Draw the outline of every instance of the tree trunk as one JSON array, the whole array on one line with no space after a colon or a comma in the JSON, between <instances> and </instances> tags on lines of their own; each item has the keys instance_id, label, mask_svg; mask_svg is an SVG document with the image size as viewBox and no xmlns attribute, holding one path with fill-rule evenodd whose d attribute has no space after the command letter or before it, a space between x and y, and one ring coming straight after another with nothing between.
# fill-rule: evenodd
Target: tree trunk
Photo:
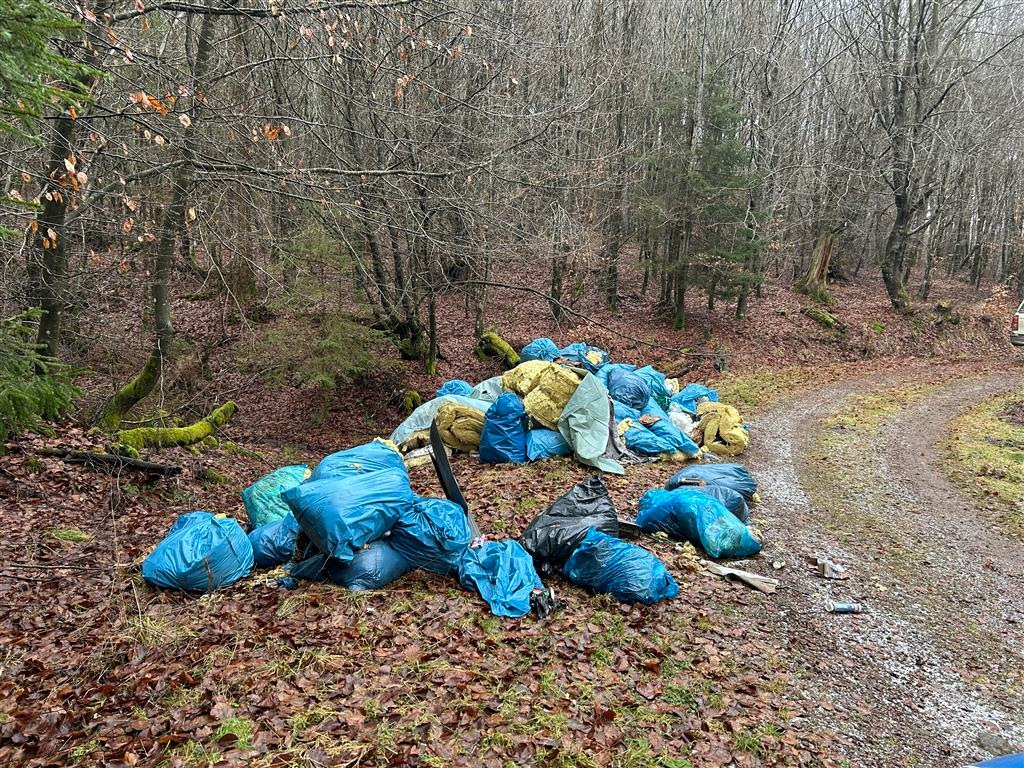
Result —
<instances>
[{"instance_id":1,"label":"tree trunk","mask_svg":"<svg viewBox=\"0 0 1024 768\"><path fill-rule=\"evenodd\" d=\"M826 230L820 233L816 240L810 265L804 277L796 284L795 289L821 303L830 304L832 299L827 287L827 279L834 246L834 233Z\"/></svg>"}]
</instances>

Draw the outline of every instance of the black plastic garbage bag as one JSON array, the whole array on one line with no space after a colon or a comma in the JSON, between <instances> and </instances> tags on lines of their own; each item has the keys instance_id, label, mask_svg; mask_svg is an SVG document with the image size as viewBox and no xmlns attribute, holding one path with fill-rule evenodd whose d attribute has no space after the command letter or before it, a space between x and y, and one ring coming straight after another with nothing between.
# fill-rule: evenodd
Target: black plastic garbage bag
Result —
<instances>
[{"instance_id":1,"label":"black plastic garbage bag","mask_svg":"<svg viewBox=\"0 0 1024 768\"><path fill-rule=\"evenodd\" d=\"M533 557L543 573L558 572L592 528L613 536L618 536L619 526L615 509L603 480L598 476L594 476L579 483L533 520L520 539L523 546Z\"/></svg>"},{"instance_id":2,"label":"black plastic garbage bag","mask_svg":"<svg viewBox=\"0 0 1024 768\"><path fill-rule=\"evenodd\" d=\"M694 485L714 485L727 487L739 492L748 503L752 501L757 489L756 481L747 469L739 463L705 464L701 463L685 467L673 475L665 484L665 490L672 490L681 486Z\"/></svg>"}]
</instances>

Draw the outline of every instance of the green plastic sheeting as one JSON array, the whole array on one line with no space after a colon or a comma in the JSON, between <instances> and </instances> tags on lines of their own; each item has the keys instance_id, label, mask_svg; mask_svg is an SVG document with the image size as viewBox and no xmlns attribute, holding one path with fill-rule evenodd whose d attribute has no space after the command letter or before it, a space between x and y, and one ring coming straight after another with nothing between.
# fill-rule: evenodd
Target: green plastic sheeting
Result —
<instances>
[{"instance_id":1,"label":"green plastic sheeting","mask_svg":"<svg viewBox=\"0 0 1024 768\"><path fill-rule=\"evenodd\" d=\"M567 403L558 422L559 431L573 449L578 460L602 471L617 474L624 474L624 469L620 463L605 455L610 435L611 406L607 389L594 375L588 373Z\"/></svg>"}]
</instances>

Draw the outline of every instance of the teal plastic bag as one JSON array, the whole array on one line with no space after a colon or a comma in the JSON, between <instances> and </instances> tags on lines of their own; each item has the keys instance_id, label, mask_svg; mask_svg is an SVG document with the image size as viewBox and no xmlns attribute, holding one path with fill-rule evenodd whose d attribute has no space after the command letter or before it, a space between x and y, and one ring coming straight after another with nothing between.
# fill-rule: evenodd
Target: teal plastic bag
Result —
<instances>
[{"instance_id":1,"label":"teal plastic bag","mask_svg":"<svg viewBox=\"0 0 1024 768\"><path fill-rule=\"evenodd\" d=\"M320 552L344 562L349 562L364 545L381 537L392 528L402 514L411 508L416 498L403 465L402 471L392 470L308 482L287 491L283 495L299 525Z\"/></svg>"},{"instance_id":2,"label":"teal plastic bag","mask_svg":"<svg viewBox=\"0 0 1024 768\"><path fill-rule=\"evenodd\" d=\"M250 574L254 563L252 546L241 526L233 518L219 517L205 511L195 511L179 516L165 537L143 561L142 576L151 586L193 592L208 592L231 584Z\"/></svg>"},{"instance_id":3,"label":"teal plastic bag","mask_svg":"<svg viewBox=\"0 0 1024 768\"><path fill-rule=\"evenodd\" d=\"M659 489L649 490L640 500L636 522L644 531L651 533L662 531L677 539L683 540L700 547L712 558L738 558L749 557L758 553L761 547L745 525L721 503L711 496L692 489L680 488L670 491Z\"/></svg>"},{"instance_id":4,"label":"teal plastic bag","mask_svg":"<svg viewBox=\"0 0 1024 768\"><path fill-rule=\"evenodd\" d=\"M477 591L489 606L494 616L521 617L530 613L530 597L533 591L543 589L543 585L534 567L532 557L517 541L487 541L481 547L468 549L458 563L460 583L464 588Z\"/></svg>"},{"instance_id":5,"label":"teal plastic bag","mask_svg":"<svg viewBox=\"0 0 1024 768\"><path fill-rule=\"evenodd\" d=\"M564 565L563 574L571 581L596 593L608 593L621 602L650 604L678 596L678 586L665 566L655 555L640 547L592 528Z\"/></svg>"},{"instance_id":6,"label":"teal plastic bag","mask_svg":"<svg viewBox=\"0 0 1024 768\"><path fill-rule=\"evenodd\" d=\"M289 508L281 497L281 493L302 483L305 478L307 470L307 465L293 465L279 468L262 477L241 492L241 497L247 513L248 527L250 531L272 522L279 520L290 514Z\"/></svg>"}]
</instances>

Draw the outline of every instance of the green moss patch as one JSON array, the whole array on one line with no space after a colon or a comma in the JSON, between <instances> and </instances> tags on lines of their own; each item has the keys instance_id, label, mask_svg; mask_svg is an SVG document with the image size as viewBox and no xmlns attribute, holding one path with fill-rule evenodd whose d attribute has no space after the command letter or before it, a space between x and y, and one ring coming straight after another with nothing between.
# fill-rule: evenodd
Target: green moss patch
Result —
<instances>
[{"instance_id":1,"label":"green moss patch","mask_svg":"<svg viewBox=\"0 0 1024 768\"><path fill-rule=\"evenodd\" d=\"M932 385L916 384L903 388L886 390L879 392L859 395L851 400L849 404L822 422L828 428L854 431L862 434L875 431L891 415L921 400L935 389Z\"/></svg>"},{"instance_id":2,"label":"green moss patch","mask_svg":"<svg viewBox=\"0 0 1024 768\"><path fill-rule=\"evenodd\" d=\"M948 442L948 474L979 506L997 512L999 521L1012 535L1024 537L1024 417L1024 389L980 403L968 410L953 423Z\"/></svg>"}]
</instances>

